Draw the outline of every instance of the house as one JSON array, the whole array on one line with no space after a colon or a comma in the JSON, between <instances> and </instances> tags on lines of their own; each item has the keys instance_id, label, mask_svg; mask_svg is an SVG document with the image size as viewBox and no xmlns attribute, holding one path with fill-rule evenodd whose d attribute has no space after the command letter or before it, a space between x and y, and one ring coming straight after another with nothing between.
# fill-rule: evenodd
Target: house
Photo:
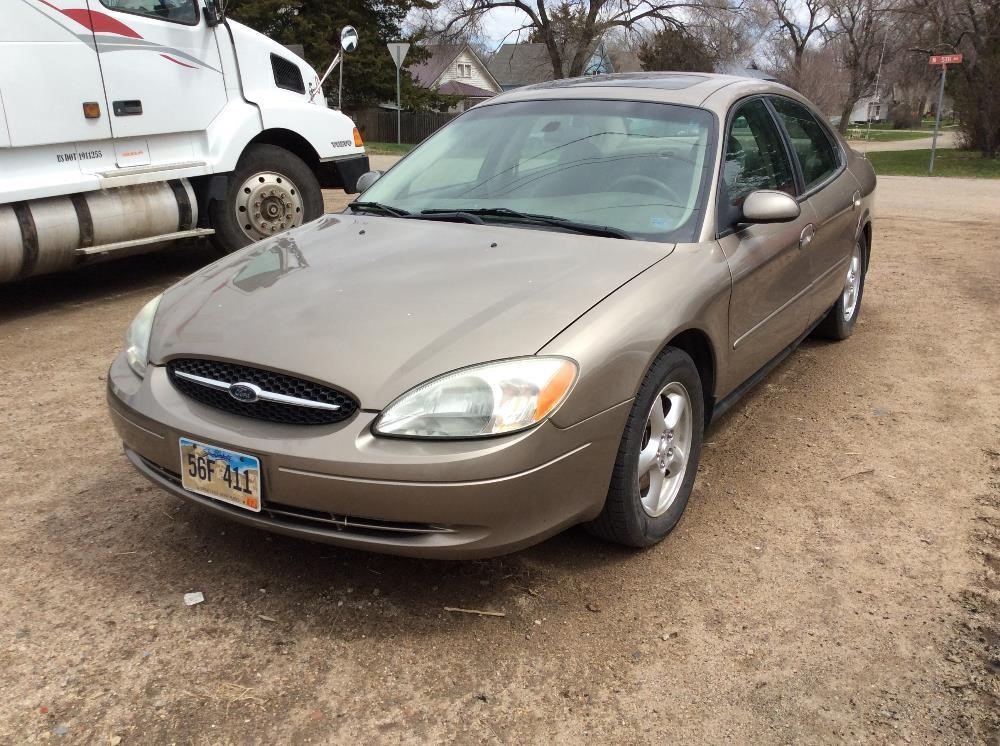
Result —
<instances>
[{"instance_id":1,"label":"house","mask_svg":"<svg viewBox=\"0 0 1000 746\"><path fill-rule=\"evenodd\" d=\"M489 61L489 70L505 91L527 85L554 80L552 64L546 45L542 43L503 44ZM583 71L583 75L592 75L612 73L641 71L638 59L633 53L627 50L608 50L603 42L598 42L593 45ZM564 50L564 66L568 66L575 51L571 50Z\"/></svg>"},{"instance_id":2,"label":"house","mask_svg":"<svg viewBox=\"0 0 1000 746\"><path fill-rule=\"evenodd\" d=\"M408 66L407 69L416 85L436 91L442 94L461 97L461 101L451 111L459 113L474 105L495 95L501 91L501 86L472 48L466 44L449 45L441 44L430 44L422 47L430 54L424 61Z\"/></svg>"},{"instance_id":3,"label":"house","mask_svg":"<svg viewBox=\"0 0 1000 746\"><path fill-rule=\"evenodd\" d=\"M894 86L885 86L874 94L860 98L855 104L850 117L850 123L864 123L870 121L875 122L888 120L891 112L891 107L895 100Z\"/></svg>"}]
</instances>

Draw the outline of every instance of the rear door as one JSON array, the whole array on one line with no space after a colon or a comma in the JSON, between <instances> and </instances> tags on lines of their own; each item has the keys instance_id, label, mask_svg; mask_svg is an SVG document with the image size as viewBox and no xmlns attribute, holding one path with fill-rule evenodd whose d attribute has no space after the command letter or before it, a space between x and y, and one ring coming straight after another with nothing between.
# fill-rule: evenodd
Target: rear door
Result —
<instances>
[{"instance_id":1,"label":"rear door","mask_svg":"<svg viewBox=\"0 0 1000 746\"><path fill-rule=\"evenodd\" d=\"M192 134L204 131L226 104L227 100L215 30L207 26L197 0L89 0L107 99L111 109L111 128L115 138L119 166L180 162L192 159Z\"/></svg>"},{"instance_id":2,"label":"rear door","mask_svg":"<svg viewBox=\"0 0 1000 746\"><path fill-rule=\"evenodd\" d=\"M733 380L742 381L749 377L796 339L811 321L808 291L813 275L809 257L800 247L813 228L814 214L811 206L803 202L800 218L786 223L750 225L739 224L743 202L750 193L759 189L780 190L796 197L798 190L791 158L785 143L764 99L754 98L736 104L727 124L726 144L719 190L720 243L732 271L733 287L730 305L730 338Z\"/></svg>"},{"instance_id":3,"label":"rear door","mask_svg":"<svg viewBox=\"0 0 1000 746\"><path fill-rule=\"evenodd\" d=\"M775 95L770 101L794 151L808 203L816 214L815 236L804 250L810 257L815 285L810 294L812 298L812 317L817 318L833 304L843 289L846 278L847 262L853 251L861 202L858 182L846 168L846 157L837 140L811 111L801 103Z\"/></svg>"}]
</instances>

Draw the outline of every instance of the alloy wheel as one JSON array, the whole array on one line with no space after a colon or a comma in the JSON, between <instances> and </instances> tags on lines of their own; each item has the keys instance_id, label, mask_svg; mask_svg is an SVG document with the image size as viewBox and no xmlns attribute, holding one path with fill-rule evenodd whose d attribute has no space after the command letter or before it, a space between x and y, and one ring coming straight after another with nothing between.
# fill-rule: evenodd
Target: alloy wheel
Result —
<instances>
[{"instance_id":1,"label":"alloy wheel","mask_svg":"<svg viewBox=\"0 0 1000 746\"><path fill-rule=\"evenodd\" d=\"M842 301L844 320L849 322L853 317L856 311L859 299L862 278L861 251L860 243L856 243L849 264L846 281L842 297Z\"/></svg>"},{"instance_id":2,"label":"alloy wheel","mask_svg":"<svg viewBox=\"0 0 1000 746\"><path fill-rule=\"evenodd\" d=\"M665 513L672 505L680 491L692 445L693 433L692 408L690 397L686 389L681 383L675 381L666 385L655 399L647 417L638 460L638 473L639 495L643 509L651 517L657 517Z\"/></svg>"}]
</instances>

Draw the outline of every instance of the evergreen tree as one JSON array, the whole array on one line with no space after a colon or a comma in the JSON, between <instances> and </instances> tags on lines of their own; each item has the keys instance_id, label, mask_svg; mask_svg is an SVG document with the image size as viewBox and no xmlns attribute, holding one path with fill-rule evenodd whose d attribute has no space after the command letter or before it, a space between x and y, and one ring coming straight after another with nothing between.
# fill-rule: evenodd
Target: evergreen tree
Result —
<instances>
[{"instance_id":1,"label":"evergreen tree","mask_svg":"<svg viewBox=\"0 0 1000 746\"><path fill-rule=\"evenodd\" d=\"M345 56L343 108L353 109L395 101L395 67L385 44L391 41L416 41L403 37L402 24L411 7L427 8L427 0L229 0L226 7L228 16L284 44L302 44L307 61L321 74L339 50L340 29L346 25L353 25L359 33L359 47ZM418 109L437 108L443 101L433 93L415 86L405 69L401 83L404 108ZM339 71L334 71L323 86L329 101L336 106ZM418 61L427 53L415 45L410 47L404 66Z\"/></svg>"}]
</instances>

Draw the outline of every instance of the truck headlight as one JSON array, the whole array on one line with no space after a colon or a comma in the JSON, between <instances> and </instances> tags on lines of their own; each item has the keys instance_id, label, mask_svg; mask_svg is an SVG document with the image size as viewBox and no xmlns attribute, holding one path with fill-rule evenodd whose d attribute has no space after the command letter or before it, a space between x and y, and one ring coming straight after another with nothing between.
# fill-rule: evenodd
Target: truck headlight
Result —
<instances>
[{"instance_id":1,"label":"truck headlight","mask_svg":"<svg viewBox=\"0 0 1000 746\"><path fill-rule=\"evenodd\" d=\"M536 425L550 415L565 399L576 379L578 371L576 363L566 358L558 357L533 356L488 363L452 372L431 380L413 389L390 404L373 424L373 432L378 435L412 438L430 438L447 439L488 437L516 432Z\"/></svg>"},{"instance_id":2,"label":"truck headlight","mask_svg":"<svg viewBox=\"0 0 1000 746\"><path fill-rule=\"evenodd\" d=\"M161 298L162 293L146 303L131 323L126 334L126 358L131 369L140 377L144 377L148 363L148 349L153 321Z\"/></svg>"}]
</instances>

